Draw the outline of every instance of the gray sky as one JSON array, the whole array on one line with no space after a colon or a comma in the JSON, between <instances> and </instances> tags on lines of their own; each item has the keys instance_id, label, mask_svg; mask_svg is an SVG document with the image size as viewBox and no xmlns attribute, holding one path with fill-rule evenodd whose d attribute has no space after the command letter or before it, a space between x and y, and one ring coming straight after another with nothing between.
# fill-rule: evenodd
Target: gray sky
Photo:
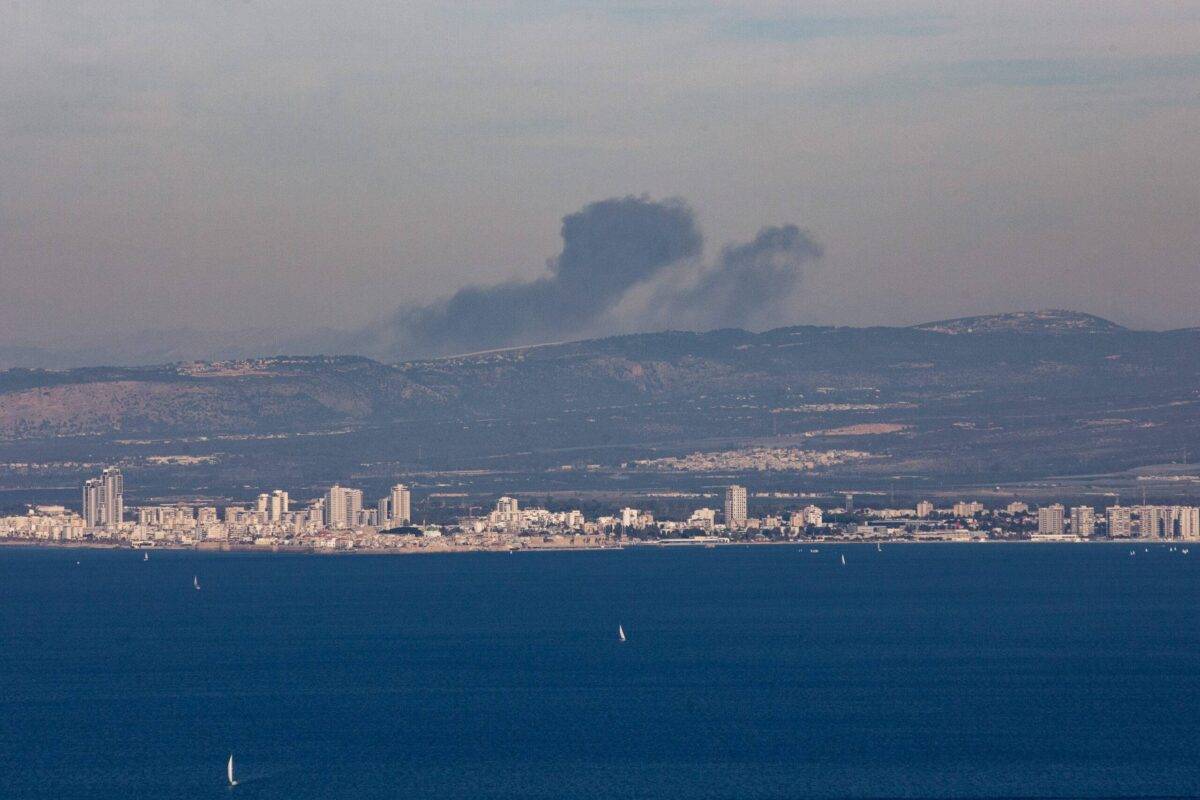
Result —
<instances>
[{"instance_id":1,"label":"gray sky","mask_svg":"<svg viewBox=\"0 0 1200 800\"><path fill-rule=\"evenodd\" d=\"M824 250L774 323L901 323L1021 308L1065 306L1145 327L1200 325L1200 2L1069 0L1025 2L741 2L576 0L472 3L170 1L97 4L17 0L0 11L0 335L6 343L165 327L364 326L472 285L538 280L561 249L560 220L594 201L628 195L684 199L694 211L711 262L724 244L748 242L765 226L797 224Z\"/></svg>"}]
</instances>

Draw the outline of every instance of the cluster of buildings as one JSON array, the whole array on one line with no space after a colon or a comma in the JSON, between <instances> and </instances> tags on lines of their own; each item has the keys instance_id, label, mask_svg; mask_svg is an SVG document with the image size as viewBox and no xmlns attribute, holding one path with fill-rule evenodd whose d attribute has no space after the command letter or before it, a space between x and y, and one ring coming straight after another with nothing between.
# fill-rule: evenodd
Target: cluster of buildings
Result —
<instances>
[{"instance_id":1,"label":"cluster of buildings","mask_svg":"<svg viewBox=\"0 0 1200 800\"><path fill-rule=\"evenodd\" d=\"M735 450L716 452L696 452L685 456L638 460L632 463L639 468L666 471L699 472L726 471L802 471L873 457L870 453L852 450L811 451L792 448L752 447Z\"/></svg>"},{"instance_id":2,"label":"cluster of buildings","mask_svg":"<svg viewBox=\"0 0 1200 800\"><path fill-rule=\"evenodd\" d=\"M259 494L254 505L209 506L184 503L136 507L127 515L124 500L124 480L120 469L113 467L84 482L79 513L62 506L35 506L24 516L0 517L0 537L52 541L113 541L141 545L202 545L206 543L271 544L282 541L312 539L327 532L356 531L383 531L411 524L411 489L398 483L371 508L364 507L362 490L335 486L302 508L294 508L288 492L280 489Z\"/></svg>"},{"instance_id":3,"label":"cluster of buildings","mask_svg":"<svg viewBox=\"0 0 1200 800\"><path fill-rule=\"evenodd\" d=\"M82 515L85 525L90 528L103 528L107 530L116 530L124 520L124 481L120 470L113 466L104 470L100 477L86 480L83 487L82 498Z\"/></svg>"},{"instance_id":4,"label":"cluster of buildings","mask_svg":"<svg viewBox=\"0 0 1200 800\"><path fill-rule=\"evenodd\" d=\"M1115 505L1106 508L1103 520L1104 532L1108 538L1173 539L1200 539L1200 507L1184 506L1143 505L1130 507ZM1090 506L1080 506L1067 509L1061 504L1052 504L1037 509L1037 533L1041 536L1069 536L1073 538L1090 538L1096 536L1099 527L1096 511Z\"/></svg>"},{"instance_id":5,"label":"cluster of buildings","mask_svg":"<svg viewBox=\"0 0 1200 800\"><path fill-rule=\"evenodd\" d=\"M800 539L858 539L961 540L1029 538L1049 540L1111 538L1200 540L1200 507L1173 505L1108 506L1101 514L1091 506L1044 505L1034 510L1020 501L993 510L976 501L960 501L942 509L925 500L910 508L855 509L849 494L844 507L824 509L812 504L781 514L750 517L748 489L735 484L725 489L723 509L696 507L686 519L660 520L648 511L631 507L588 521L580 510L553 511L543 508L523 508L516 497L501 497L490 512L461 518L446 526L413 526L410 488L399 483L371 506L364 505L363 490L335 485L322 495L295 509L288 492L281 489L260 493L253 505L214 506L183 504L141 506L126 514L123 475L116 467L84 482L79 512L60 506L34 506L25 515L0 517L0 538L53 542L100 542L147 546L385 549L415 546L449 549L544 546L610 546L629 541L689 542Z\"/></svg>"}]
</instances>

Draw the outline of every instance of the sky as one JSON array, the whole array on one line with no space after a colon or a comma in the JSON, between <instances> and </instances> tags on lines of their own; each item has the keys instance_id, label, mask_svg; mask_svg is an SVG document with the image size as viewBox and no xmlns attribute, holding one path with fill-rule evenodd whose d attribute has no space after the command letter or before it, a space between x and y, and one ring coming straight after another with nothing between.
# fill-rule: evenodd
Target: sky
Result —
<instances>
[{"instance_id":1,"label":"sky","mask_svg":"<svg viewBox=\"0 0 1200 800\"><path fill-rule=\"evenodd\" d=\"M0 344L116 339L146 330L337 329L398 349L503 344L530 338L726 324L899 324L1020 309L1067 307L1146 329L1200 325L1200 2L1074 0L987 2L852 2L515 0L471 3L202 0L98 4L17 0L0 11ZM676 249L634 238L656 252L616 285L574 278L579 263L610 271L631 252L625 239L580 257L580 242L647 231L651 220L667 221ZM534 326L493 320L479 330L462 321L514 296L521 315L575 308ZM763 303L737 309L729 302L746 268L764 290Z\"/></svg>"}]
</instances>

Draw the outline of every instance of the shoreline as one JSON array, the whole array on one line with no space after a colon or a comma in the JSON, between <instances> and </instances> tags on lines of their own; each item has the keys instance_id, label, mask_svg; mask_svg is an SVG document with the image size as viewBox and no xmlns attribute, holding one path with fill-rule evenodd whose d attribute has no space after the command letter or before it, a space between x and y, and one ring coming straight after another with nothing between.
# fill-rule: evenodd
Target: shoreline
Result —
<instances>
[{"instance_id":1,"label":"shoreline","mask_svg":"<svg viewBox=\"0 0 1200 800\"><path fill-rule=\"evenodd\" d=\"M814 541L661 543L653 540L620 542L609 545L510 547L451 547L341 548L297 547L242 545L204 546L176 544L140 546L117 542L57 542L0 538L0 548L52 550L124 550L132 552L183 552L217 554L257 554L323 556L391 556L484 553L591 552L620 551L634 549L687 550L739 547L796 547L802 549L848 546L951 545L1047 545L1170 546L1188 547L1193 541L1200 547L1200 540L1124 539L1039 539L993 540L984 539L962 540L926 540L896 539L884 540L832 539Z\"/></svg>"}]
</instances>

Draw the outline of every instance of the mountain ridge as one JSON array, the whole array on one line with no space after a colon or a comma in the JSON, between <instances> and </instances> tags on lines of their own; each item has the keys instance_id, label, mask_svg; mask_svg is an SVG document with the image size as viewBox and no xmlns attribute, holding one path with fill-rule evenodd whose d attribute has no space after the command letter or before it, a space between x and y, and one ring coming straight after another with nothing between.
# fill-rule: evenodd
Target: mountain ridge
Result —
<instances>
[{"instance_id":1,"label":"mountain ridge","mask_svg":"<svg viewBox=\"0 0 1200 800\"><path fill-rule=\"evenodd\" d=\"M923 323L911 327L918 329L953 335L995 333L1031 333L1036 332L1066 334L1091 333L1105 333L1131 330L1125 327L1096 315L1062 309L1044 309L1033 311L1023 311L966 317Z\"/></svg>"},{"instance_id":2,"label":"mountain ridge","mask_svg":"<svg viewBox=\"0 0 1200 800\"><path fill-rule=\"evenodd\" d=\"M355 355L354 337L346 332L327 329L308 331L277 329L247 329L243 331L199 332L182 329L167 331L147 331L102 345L48 347L24 343L0 345L0 370L21 369L70 370L88 368L154 366L187 362L212 363L268 357L314 357L335 354ZM964 334L1053 332L1062 334L1083 333L1107 333L1131 330L1103 318L1081 312L1052 309L955 318L906 326L787 326L759 332L730 328L701 331L671 330L624 334L550 342L533 342L445 356L396 360L369 352L356 354L391 363L452 359L604 341L620 337L689 334L704 336L736 331L753 336L795 329L845 330L906 329L948 334Z\"/></svg>"}]
</instances>

